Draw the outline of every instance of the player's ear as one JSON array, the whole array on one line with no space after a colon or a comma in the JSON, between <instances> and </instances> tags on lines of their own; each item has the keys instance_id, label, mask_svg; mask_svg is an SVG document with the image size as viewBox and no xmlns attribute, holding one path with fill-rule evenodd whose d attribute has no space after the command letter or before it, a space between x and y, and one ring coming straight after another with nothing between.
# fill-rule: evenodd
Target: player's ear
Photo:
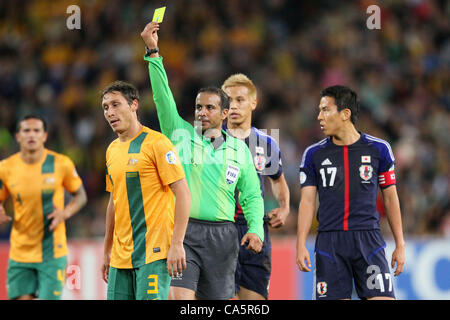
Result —
<instances>
[{"instance_id":1,"label":"player's ear","mask_svg":"<svg viewBox=\"0 0 450 320\"><path fill-rule=\"evenodd\" d=\"M256 108L257 104L257 98L255 97L256 98L252 99L251 104L251 108L253 112Z\"/></svg>"},{"instance_id":2,"label":"player's ear","mask_svg":"<svg viewBox=\"0 0 450 320\"><path fill-rule=\"evenodd\" d=\"M340 115L342 120L345 121L350 120L351 116L351 112L350 109L346 108L342 110L341 109Z\"/></svg>"},{"instance_id":3,"label":"player's ear","mask_svg":"<svg viewBox=\"0 0 450 320\"><path fill-rule=\"evenodd\" d=\"M136 99L134 99L130 106L132 111L136 111L137 113L138 107L138 100Z\"/></svg>"},{"instance_id":4,"label":"player's ear","mask_svg":"<svg viewBox=\"0 0 450 320\"><path fill-rule=\"evenodd\" d=\"M230 109L226 108L221 111L221 116L223 122L226 118L227 118L229 110Z\"/></svg>"}]
</instances>

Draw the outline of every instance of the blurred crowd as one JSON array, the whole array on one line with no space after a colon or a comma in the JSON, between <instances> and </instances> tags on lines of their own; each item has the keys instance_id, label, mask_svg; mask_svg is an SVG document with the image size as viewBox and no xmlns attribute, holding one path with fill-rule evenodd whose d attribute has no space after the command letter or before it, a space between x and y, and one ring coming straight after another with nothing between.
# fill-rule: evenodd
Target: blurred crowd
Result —
<instances>
[{"instance_id":1,"label":"blurred crowd","mask_svg":"<svg viewBox=\"0 0 450 320\"><path fill-rule=\"evenodd\" d=\"M143 60L144 46L140 33L153 16L154 9L167 4L165 16L159 32L160 47L172 91L182 116L189 120L193 119L195 94L204 85L220 85L232 73L241 72L247 74L258 87L258 106L254 114L254 126L278 133L285 174L291 191L291 212L286 226L273 232L282 235L295 234L299 194L298 169L303 152L307 146L323 138L316 120L321 89L338 83L349 86L358 93L362 108L357 124L357 129L391 142L396 160L397 185L406 235L450 236L450 172L449 161L450 139L450 96L449 92L450 40L450 3L446 1L416 0L363 1L231 0L216 1L196 0L152 1L98 0L19 0L0 2L0 160L19 150L13 135L17 118L29 112L39 112L49 120L50 128L47 147L67 155L73 160L84 183L89 197L88 205L67 223L69 238L103 237L104 233L105 213L108 195L105 191L105 149L115 137L102 114L100 92L106 85L118 79L133 83L141 92L139 117L142 123L154 129L159 130L146 64ZM366 7L375 3L381 7L381 30L368 30ZM68 30L66 22L72 13L66 13L67 7L74 4L80 7L81 29ZM267 210L276 204L268 191ZM381 205L382 225L387 225ZM5 225L0 232L5 237L7 231Z\"/></svg>"}]
</instances>

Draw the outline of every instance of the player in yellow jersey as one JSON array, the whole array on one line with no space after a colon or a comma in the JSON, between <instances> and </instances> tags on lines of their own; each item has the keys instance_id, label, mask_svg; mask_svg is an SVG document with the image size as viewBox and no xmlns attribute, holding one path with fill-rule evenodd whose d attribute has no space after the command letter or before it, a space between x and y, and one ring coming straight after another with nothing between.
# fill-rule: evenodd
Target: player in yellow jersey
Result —
<instances>
[{"instance_id":1,"label":"player in yellow jersey","mask_svg":"<svg viewBox=\"0 0 450 320\"><path fill-rule=\"evenodd\" d=\"M0 162L0 223L5 223L13 220L13 224L10 239L10 250L7 277L7 290L9 299L61 299L65 279L66 257L68 253L66 240L65 221L82 208L87 202L86 193L72 161L68 157L45 148L44 144L47 138L47 125L45 119L38 115L28 115L20 120L17 127L16 139L21 147L19 152ZM12 199L14 210L14 219L7 215L2 204L10 195ZM72 200L64 207L64 189L72 194Z\"/></svg>"},{"instance_id":2,"label":"player in yellow jersey","mask_svg":"<svg viewBox=\"0 0 450 320\"><path fill-rule=\"evenodd\" d=\"M167 299L172 275L175 280L187 266L183 242L189 216L190 204L190 195L183 168L175 148L170 140L162 134L144 126L139 121L137 115L139 96L137 89L127 82L117 81L107 87L102 94L102 105L105 117L112 129L119 136L109 146L106 152L106 190L111 193L106 214L106 226L102 272L103 278L108 284L107 299L116 300L132 300Z\"/></svg>"}]
</instances>

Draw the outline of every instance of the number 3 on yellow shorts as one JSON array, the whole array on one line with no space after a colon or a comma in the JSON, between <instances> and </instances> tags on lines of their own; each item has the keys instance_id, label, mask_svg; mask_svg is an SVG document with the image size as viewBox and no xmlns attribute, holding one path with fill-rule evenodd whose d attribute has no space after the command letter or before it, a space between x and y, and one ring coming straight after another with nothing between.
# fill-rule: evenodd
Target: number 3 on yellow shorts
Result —
<instances>
[{"instance_id":1,"label":"number 3 on yellow shorts","mask_svg":"<svg viewBox=\"0 0 450 320\"><path fill-rule=\"evenodd\" d=\"M148 281L148 286L151 288L147 290L147 294L158 294L158 275L156 274L152 274L148 276L149 282Z\"/></svg>"}]
</instances>

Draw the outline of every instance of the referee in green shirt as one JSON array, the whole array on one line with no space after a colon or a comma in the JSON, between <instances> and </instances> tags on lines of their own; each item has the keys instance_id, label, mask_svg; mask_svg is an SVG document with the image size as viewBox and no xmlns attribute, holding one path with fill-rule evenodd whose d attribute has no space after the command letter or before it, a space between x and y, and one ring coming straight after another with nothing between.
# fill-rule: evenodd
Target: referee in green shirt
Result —
<instances>
[{"instance_id":1,"label":"referee in green shirt","mask_svg":"<svg viewBox=\"0 0 450 320\"><path fill-rule=\"evenodd\" d=\"M149 74L161 130L174 144L181 159L191 193L191 202L190 217L184 241L187 267L182 275L172 279L169 299L230 299L234 297L234 278L239 246L237 239L237 231L234 225L235 191L239 189L239 200L250 230L242 239L241 244L256 253L261 250L264 238L263 225L264 207L259 182L250 151L244 142L229 135L222 128L222 122L226 119L229 107L229 98L221 89L214 87L200 89L195 100L195 121L193 126L179 116L158 49L158 36L159 24L152 22L145 27L141 35L148 49L144 59L148 62Z\"/></svg>"}]
</instances>

